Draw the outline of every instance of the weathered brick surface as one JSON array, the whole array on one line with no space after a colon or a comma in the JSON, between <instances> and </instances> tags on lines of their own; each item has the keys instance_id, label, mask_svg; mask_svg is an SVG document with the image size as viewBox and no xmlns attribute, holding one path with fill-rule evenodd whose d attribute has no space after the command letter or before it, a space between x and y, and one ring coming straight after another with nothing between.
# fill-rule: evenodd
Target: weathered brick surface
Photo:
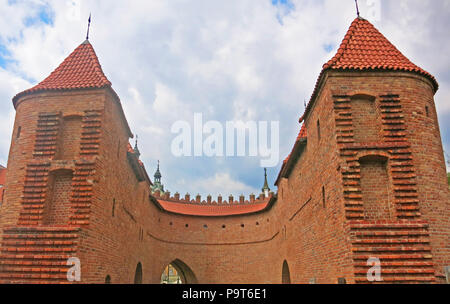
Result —
<instances>
[{"instance_id":1,"label":"weathered brick surface","mask_svg":"<svg viewBox=\"0 0 450 304\"><path fill-rule=\"evenodd\" d=\"M433 99L433 88L427 78L404 72L350 72L334 71L327 73L317 99L305 120L308 136L295 165L289 176L279 180L277 198L272 208L260 213L227 217L203 217L172 214L159 209L149 191L149 183L136 175L127 148L129 133L116 95L109 89L41 93L19 97L8 164L5 200L0 210L1 245L0 250L0 281L5 283L42 282L66 283L67 257L77 257L81 260L82 283L103 283L108 275L113 283L133 283L137 264L142 264L143 283L158 283L167 264L171 263L186 276L187 282L214 283L337 283L340 277L351 283L366 283L368 257L378 257L382 264L382 275L385 282L441 282L443 267L450 264L449 197L442 147Z\"/></svg>"}]
</instances>

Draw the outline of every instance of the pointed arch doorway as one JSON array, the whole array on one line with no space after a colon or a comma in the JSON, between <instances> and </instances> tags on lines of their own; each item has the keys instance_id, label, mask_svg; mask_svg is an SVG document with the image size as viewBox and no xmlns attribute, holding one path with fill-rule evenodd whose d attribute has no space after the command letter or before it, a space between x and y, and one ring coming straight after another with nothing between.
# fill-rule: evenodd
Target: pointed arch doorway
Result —
<instances>
[{"instance_id":1,"label":"pointed arch doorway","mask_svg":"<svg viewBox=\"0 0 450 304\"><path fill-rule=\"evenodd\" d=\"M282 268L282 284L291 284L290 272L288 264L286 260L284 260Z\"/></svg>"},{"instance_id":2,"label":"pointed arch doorway","mask_svg":"<svg viewBox=\"0 0 450 304\"><path fill-rule=\"evenodd\" d=\"M176 259L170 263L165 267L161 276L161 284L197 284L198 281L194 273L189 266L188 267L185 263L178 259Z\"/></svg>"}]
</instances>

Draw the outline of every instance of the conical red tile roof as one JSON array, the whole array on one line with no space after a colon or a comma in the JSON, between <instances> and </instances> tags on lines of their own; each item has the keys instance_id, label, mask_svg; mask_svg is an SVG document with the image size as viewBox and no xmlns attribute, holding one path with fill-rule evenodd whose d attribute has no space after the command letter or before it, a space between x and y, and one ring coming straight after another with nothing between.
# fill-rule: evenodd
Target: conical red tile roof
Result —
<instances>
[{"instance_id":1,"label":"conical red tile roof","mask_svg":"<svg viewBox=\"0 0 450 304\"><path fill-rule=\"evenodd\" d=\"M20 96L41 91L56 90L85 89L90 88L97 88L110 87L111 83L104 74L97 56L91 44L86 40L71 53L48 77L37 85L16 95L13 99L14 107Z\"/></svg>"},{"instance_id":2,"label":"conical red tile roof","mask_svg":"<svg viewBox=\"0 0 450 304\"><path fill-rule=\"evenodd\" d=\"M380 69L387 70L398 70L414 72L427 76L435 82L434 77L424 70L414 64L407 58L383 35L368 21L362 18L356 18L352 23L338 50L336 55L327 63L323 67L323 69L343 69L372 70Z\"/></svg>"},{"instance_id":3,"label":"conical red tile roof","mask_svg":"<svg viewBox=\"0 0 450 304\"><path fill-rule=\"evenodd\" d=\"M323 68L315 87L313 94L304 114L300 120L302 121L305 116L310 109L313 101L317 95L321 80L327 70L356 70L360 71L365 70L382 71L380 70L393 71L402 71L418 73L430 79L436 92L438 88L438 84L435 78L431 74L414 64L407 58L382 34L368 21L359 17L353 21L338 50L335 56L323 66Z\"/></svg>"}]
</instances>

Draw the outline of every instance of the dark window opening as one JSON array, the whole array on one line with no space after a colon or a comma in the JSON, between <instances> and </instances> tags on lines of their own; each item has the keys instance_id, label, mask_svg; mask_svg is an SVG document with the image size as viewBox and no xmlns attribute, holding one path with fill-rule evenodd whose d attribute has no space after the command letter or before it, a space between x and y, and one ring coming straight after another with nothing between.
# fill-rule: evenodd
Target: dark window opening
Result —
<instances>
[{"instance_id":1,"label":"dark window opening","mask_svg":"<svg viewBox=\"0 0 450 304\"><path fill-rule=\"evenodd\" d=\"M134 282L134 284L142 284L143 280L142 269L142 264L139 262L137 265L135 273Z\"/></svg>"},{"instance_id":2,"label":"dark window opening","mask_svg":"<svg viewBox=\"0 0 450 304\"><path fill-rule=\"evenodd\" d=\"M110 275L107 275L105 279L105 284L111 284L111 279Z\"/></svg>"},{"instance_id":3,"label":"dark window opening","mask_svg":"<svg viewBox=\"0 0 450 304\"><path fill-rule=\"evenodd\" d=\"M322 190L322 196L323 206L325 209L326 205L326 195L325 188L323 185Z\"/></svg>"},{"instance_id":4,"label":"dark window opening","mask_svg":"<svg viewBox=\"0 0 450 304\"><path fill-rule=\"evenodd\" d=\"M17 132L16 138L19 139L21 134L21 126L19 126Z\"/></svg>"},{"instance_id":5,"label":"dark window opening","mask_svg":"<svg viewBox=\"0 0 450 304\"><path fill-rule=\"evenodd\" d=\"M286 260L283 262L282 271L282 284L291 284L290 272L288 264Z\"/></svg>"},{"instance_id":6,"label":"dark window opening","mask_svg":"<svg viewBox=\"0 0 450 304\"><path fill-rule=\"evenodd\" d=\"M317 127L318 137L319 142L321 138L321 135L320 122L318 119L317 123Z\"/></svg>"},{"instance_id":7,"label":"dark window opening","mask_svg":"<svg viewBox=\"0 0 450 304\"><path fill-rule=\"evenodd\" d=\"M112 217L116 216L115 215L115 209L116 201L117 200L113 199L112 213Z\"/></svg>"},{"instance_id":8,"label":"dark window opening","mask_svg":"<svg viewBox=\"0 0 450 304\"><path fill-rule=\"evenodd\" d=\"M426 116L429 117L429 107L427 106L425 106Z\"/></svg>"}]
</instances>

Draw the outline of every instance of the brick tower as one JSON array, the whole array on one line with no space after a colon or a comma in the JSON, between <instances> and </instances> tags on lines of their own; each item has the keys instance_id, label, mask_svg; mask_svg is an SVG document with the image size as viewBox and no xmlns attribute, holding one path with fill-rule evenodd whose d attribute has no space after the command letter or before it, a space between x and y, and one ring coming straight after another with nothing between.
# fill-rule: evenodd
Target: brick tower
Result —
<instances>
[{"instance_id":1,"label":"brick tower","mask_svg":"<svg viewBox=\"0 0 450 304\"><path fill-rule=\"evenodd\" d=\"M353 282L367 282L368 259L372 257L380 259L384 282L431 282L444 280L444 267L450 263L450 212L444 159L436 111L433 97L438 88L435 78L411 62L402 54L368 21L358 17L351 25L336 55L324 65L312 97L301 120L303 126L293 150L283 166L278 181L280 203L287 204L300 198L304 202L319 202L323 206L305 218L305 227L312 217L320 223L313 241L330 243L330 239L342 239L327 246L328 255L312 245L308 237L297 246L301 250L309 245L314 247L317 259L297 271L317 273L320 268L330 269L321 263L320 257L335 260L335 268L323 277L351 277ZM312 258L305 251L300 258ZM329 227L320 231L319 226ZM350 237L350 244L343 240ZM292 189L293 183L299 190Z\"/></svg>"},{"instance_id":2,"label":"brick tower","mask_svg":"<svg viewBox=\"0 0 450 304\"><path fill-rule=\"evenodd\" d=\"M134 150L128 141L132 136L118 97L102 70L92 45L86 39L46 80L12 98L16 115L7 169L3 200L0 206L0 283L67 283L68 259L75 257L81 261L82 283L160 283L163 270L170 264L181 274L183 283L338 283L368 283L367 274L374 260L381 262L381 279L386 283L444 282L444 267L450 265L450 219L449 196L444 158L434 100L438 85L434 77L408 60L369 21L358 17L352 23L336 55L324 65L309 103L300 120L303 124L290 155L284 162L276 182L278 194L271 193L266 181L261 196L218 199L173 195L162 188L158 169L154 188L142 163L137 145Z\"/></svg>"},{"instance_id":3,"label":"brick tower","mask_svg":"<svg viewBox=\"0 0 450 304\"><path fill-rule=\"evenodd\" d=\"M68 268L66 264L68 258L77 254L81 227L88 226L92 215L99 212L98 205L102 200L93 191L94 184L101 183L99 175L107 173L102 169L108 164L108 159L126 149L128 138L132 136L124 116L119 99L102 70L92 45L86 40L70 54L58 68L48 77L36 86L17 95L13 99L16 115L8 163L9 167L4 202L1 212L2 243L0 261L0 282L67 282L66 275ZM114 149L107 150L100 146L100 137L105 142L114 141ZM115 121L115 125L103 121L103 117L108 117L108 122Z\"/></svg>"}]
</instances>

